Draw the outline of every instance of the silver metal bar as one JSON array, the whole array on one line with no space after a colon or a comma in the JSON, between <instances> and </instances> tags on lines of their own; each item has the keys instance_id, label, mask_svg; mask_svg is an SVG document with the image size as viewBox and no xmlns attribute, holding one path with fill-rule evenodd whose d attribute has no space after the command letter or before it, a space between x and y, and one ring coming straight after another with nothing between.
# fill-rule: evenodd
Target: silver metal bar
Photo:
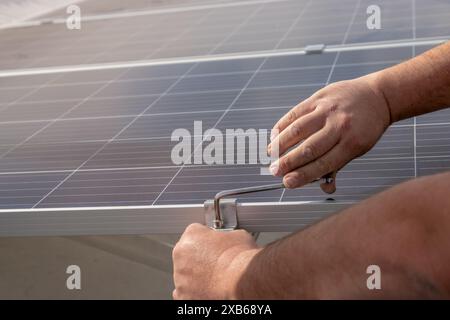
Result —
<instances>
[{"instance_id":1,"label":"silver metal bar","mask_svg":"<svg viewBox=\"0 0 450 320\"><path fill-rule=\"evenodd\" d=\"M214 199L214 206L215 214L212 225L213 229L222 229L224 221L223 216L222 218L220 201L226 197L237 196L252 193L268 191L277 190L286 188L283 183L272 184L259 186L254 186L242 188L220 191L222 192L217 193ZM320 183L330 184L334 182L332 174L328 174L322 178L314 180L311 184Z\"/></svg>"},{"instance_id":2,"label":"silver metal bar","mask_svg":"<svg viewBox=\"0 0 450 320\"><path fill-rule=\"evenodd\" d=\"M5 77L35 75L62 73L70 72L91 71L108 70L112 69L157 66L161 66L188 63L207 62L226 61L240 59L248 59L272 57L280 57L296 55L306 55L304 48L299 49L291 49L269 50L260 51L235 54L218 54L206 56L197 56L185 58L175 58L161 59L143 60L124 62L120 62L63 66L28 68L9 70L0 70L0 78ZM414 40L406 39L402 40L373 42L328 46L323 51L329 53L366 50L420 46L436 46L450 40L449 37L426 37Z\"/></svg>"},{"instance_id":3,"label":"silver metal bar","mask_svg":"<svg viewBox=\"0 0 450 320\"><path fill-rule=\"evenodd\" d=\"M215 218L213 222L213 227L216 229L221 229L223 225L223 218L221 212L220 200L226 197L229 197L237 195L241 195L258 192L268 191L281 189L285 188L284 184L280 183L276 183L278 184L274 184L259 186L255 186L243 188L227 190L217 193L214 199Z\"/></svg>"},{"instance_id":4,"label":"silver metal bar","mask_svg":"<svg viewBox=\"0 0 450 320\"><path fill-rule=\"evenodd\" d=\"M193 205L136 206L122 207L97 207L42 209L26 209L0 210L0 236L53 236L86 235L102 235L175 234L182 233L188 224L195 223L205 224L205 209L203 204ZM312 224L351 205L356 202L318 201L320 202L276 202L254 203L237 203L237 214L239 227L250 232L292 232Z\"/></svg>"}]
</instances>

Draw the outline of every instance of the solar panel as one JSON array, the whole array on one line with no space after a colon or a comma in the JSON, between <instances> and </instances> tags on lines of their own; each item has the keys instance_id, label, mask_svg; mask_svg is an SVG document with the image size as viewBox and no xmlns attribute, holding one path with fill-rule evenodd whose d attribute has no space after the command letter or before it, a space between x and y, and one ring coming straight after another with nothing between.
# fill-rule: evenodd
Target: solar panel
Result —
<instances>
[{"instance_id":1,"label":"solar panel","mask_svg":"<svg viewBox=\"0 0 450 320\"><path fill-rule=\"evenodd\" d=\"M325 84L332 68L331 62L337 54L325 54L315 56L292 56L285 60L299 63L288 69L283 58L269 58L264 63L260 60L228 61L231 66L241 65L243 71L221 62L215 73L211 74L212 63L169 66L169 75L162 79L159 75L165 67L131 69L109 74L110 78L95 75L102 80L71 83L65 82L72 74L61 74L56 80L23 99L3 107L0 125L2 152L0 156L1 173L6 181L1 204L2 208L156 204L175 203L199 203L223 189L273 182L275 178L259 175L259 166L217 166L185 167L175 176L180 168L172 164L170 153L175 142L170 141L171 132L179 127L193 131L194 121L203 121L204 128L268 128L293 105ZM341 173L336 199L358 200L403 180L414 176L413 124L410 120L391 127L375 148L364 157L353 162ZM376 58L366 62L366 52L342 52L333 70L332 81L348 79L381 69L409 58L412 48L380 49ZM426 147L421 148L421 142L435 135L441 139L449 134L442 118L450 115L448 111L440 111L417 119L417 141L421 160L427 160ZM282 200L325 198L318 188L308 186L298 190L285 192ZM251 200L280 200L281 191L249 196ZM93 72L85 72L75 77L91 79ZM17 87L8 87L5 77L2 90L7 93ZM450 164L443 159L438 163L443 169ZM427 171L426 162L422 161L418 169ZM431 145L437 146L440 140L431 140ZM355 190L355 179L361 182ZM34 90L33 86L25 86L26 90ZM259 71L254 74L259 62Z\"/></svg>"},{"instance_id":2,"label":"solar panel","mask_svg":"<svg viewBox=\"0 0 450 320\"><path fill-rule=\"evenodd\" d=\"M83 23L81 30L68 33L65 24L65 15L61 14L54 24L48 22L38 26L7 29L0 32L0 42L5 46L0 53L0 69L6 69L38 67L151 59L162 59L204 55L237 53L264 50L272 50L277 46L279 39L284 38L277 48L282 49L301 48L308 45L321 43L331 45L384 41L412 40L416 38L449 37L450 23L446 14L450 8L450 2L416 0L414 13L411 0L391 1L377 1L383 12L381 29L374 32L366 27L367 9L372 3L368 1L347 0L338 2L325 0L317 1L261 0L259 1L215 1L196 10L194 6L189 6L191 10L172 12L148 11L146 15L127 16L126 12L113 18L103 18ZM87 8L85 13L88 17L99 15ZM85 6L99 6L94 2L88 1Z\"/></svg>"},{"instance_id":3,"label":"solar panel","mask_svg":"<svg viewBox=\"0 0 450 320\"><path fill-rule=\"evenodd\" d=\"M234 2L214 2L215 7L132 17L118 17L85 22L80 33L67 32L62 24L44 24L40 26L6 29L0 32L0 41L7 49L1 53L0 70L23 68L150 59L136 66L111 64L88 71L39 69L35 72L0 77L0 208L11 214L13 209L22 210L20 219L26 219L29 208L51 213L51 209L151 206L157 209L166 205L192 210L222 190L278 182L277 178L261 174L261 165L175 165L170 156L176 142L170 140L174 129L185 128L192 132L195 121L202 121L204 129L268 129L295 104L331 82L354 78L397 64L432 46L414 40L422 36L436 45L442 36L448 36L448 21L442 13L450 2L417 1L413 8L410 1L383 1L381 6L386 9L382 30L372 31L365 27L367 2L351 0L337 2L325 1L253 1L244 5ZM333 199L343 202L358 201L404 180L450 168L449 130L450 110L445 110L394 124L369 153L346 166L338 175L339 188ZM306 186L297 190L273 191L244 196L243 201L283 203L294 201L325 200L326 196L315 186ZM59 229L55 232L66 234L89 232L109 233L107 225L93 227L77 225L77 230ZM321 54L307 55L300 48L317 43L327 44L326 50ZM76 223L87 224L90 214L69 212L61 217L81 219ZM124 222L125 216L115 216L116 211L102 209L97 214ZM125 225L119 233L137 233L143 230ZM6 223L0 223L1 234L15 234ZM200 55L194 59L152 60ZM131 221L132 212L127 209L126 214ZM44 233L52 233L47 225Z\"/></svg>"},{"instance_id":4,"label":"solar panel","mask_svg":"<svg viewBox=\"0 0 450 320\"><path fill-rule=\"evenodd\" d=\"M106 3L100 0L92 0L79 3L81 10L86 14L91 15L119 13L133 12L137 10L141 11L150 10L166 10L183 9L187 7L194 7L206 5L213 3L216 4L220 4L232 2L238 2L238 0L231 1L229 0L173 0L157 1L135 0L127 1L126 6L124 6L123 2L119 0L110 0ZM41 17L45 19L52 18L59 18L64 17L66 13L65 10L58 10Z\"/></svg>"}]
</instances>

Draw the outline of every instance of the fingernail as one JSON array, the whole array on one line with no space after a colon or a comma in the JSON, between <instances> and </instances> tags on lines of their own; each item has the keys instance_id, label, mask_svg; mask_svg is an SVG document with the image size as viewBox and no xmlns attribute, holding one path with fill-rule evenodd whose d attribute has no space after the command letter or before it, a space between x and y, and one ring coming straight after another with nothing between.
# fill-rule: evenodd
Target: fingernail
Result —
<instances>
[{"instance_id":1,"label":"fingernail","mask_svg":"<svg viewBox=\"0 0 450 320\"><path fill-rule=\"evenodd\" d=\"M290 176L285 179L285 186L288 188L293 188L297 185L297 181L298 182L296 178Z\"/></svg>"},{"instance_id":2,"label":"fingernail","mask_svg":"<svg viewBox=\"0 0 450 320\"><path fill-rule=\"evenodd\" d=\"M272 141L278 136L278 133L276 131L278 130L272 130L270 138L271 142Z\"/></svg>"},{"instance_id":3,"label":"fingernail","mask_svg":"<svg viewBox=\"0 0 450 320\"><path fill-rule=\"evenodd\" d=\"M271 153L271 145L268 145L267 149L267 153L270 157Z\"/></svg>"},{"instance_id":4,"label":"fingernail","mask_svg":"<svg viewBox=\"0 0 450 320\"><path fill-rule=\"evenodd\" d=\"M279 161L275 162L271 165L269 169L272 174L272 175L277 176L280 174L280 171L279 167L278 162Z\"/></svg>"}]
</instances>

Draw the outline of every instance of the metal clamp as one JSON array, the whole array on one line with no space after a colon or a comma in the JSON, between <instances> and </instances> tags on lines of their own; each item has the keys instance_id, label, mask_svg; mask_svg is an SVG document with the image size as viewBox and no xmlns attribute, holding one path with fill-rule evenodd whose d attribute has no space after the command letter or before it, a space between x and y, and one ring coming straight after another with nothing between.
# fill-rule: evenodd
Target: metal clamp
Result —
<instances>
[{"instance_id":1,"label":"metal clamp","mask_svg":"<svg viewBox=\"0 0 450 320\"><path fill-rule=\"evenodd\" d=\"M219 216L217 216L217 212L214 200L210 200L206 201L204 205L206 222L207 226L215 230L225 231L234 230L238 227L237 208L237 199L224 199L219 202Z\"/></svg>"},{"instance_id":2,"label":"metal clamp","mask_svg":"<svg viewBox=\"0 0 450 320\"><path fill-rule=\"evenodd\" d=\"M238 228L237 209L237 199L223 199L226 197L235 196L257 192L281 189L285 187L282 183L267 185L228 190L217 193L214 200L205 201L206 219L208 226L216 230L232 230Z\"/></svg>"},{"instance_id":3,"label":"metal clamp","mask_svg":"<svg viewBox=\"0 0 450 320\"><path fill-rule=\"evenodd\" d=\"M214 227L216 229L223 229L223 217L221 207L222 199L226 197L241 195L251 193L266 191L281 189L285 188L284 184L277 183L279 184L275 184L260 186L251 187L227 190L217 193L214 199L214 208L215 212Z\"/></svg>"},{"instance_id":4,"label":"metal clamp","mask_svg":"<svg viewBox=\"0 0 450 320\"><path fill-rule=\"evenodd\" d=\"M237 199L222 199L227 197L259 192L276 190L285 188L284 183L279 183L275 184L271 184L267 185L250 187L228 190L222 191L216 194L214 200L205 201L206 221L209 226L210 227L216 230L232 230L238 228L237 209ZM329 175L328 175L321 179L318 179L312 182L319 182L330 184L335 180Z\"/></svg>"}]
</instances>

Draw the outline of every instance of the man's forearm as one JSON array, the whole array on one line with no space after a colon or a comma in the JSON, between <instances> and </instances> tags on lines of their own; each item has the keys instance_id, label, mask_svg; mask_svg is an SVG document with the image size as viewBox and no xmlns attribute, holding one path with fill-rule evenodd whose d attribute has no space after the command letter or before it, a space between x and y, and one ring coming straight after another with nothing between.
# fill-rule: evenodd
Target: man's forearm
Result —
<instances>
[{"instance_id":1,"label":"man's forearm","mask_svg":"<svg viewBox=\"0 0 450 320\"><path fill-rule=\"evenodd\" d=\"M425 53L411 60L368 76L367 77L373 84L377 91L383 95L389 107L391 115L391 123L407 118L423 114L441 109L450 106L450 41Z\"/></svg>"},{"instance_id":2,"label":"man's forearm","mask_svg":"<svg viewBox=\"0 0 450 320\"><path fill-rule=\"evenodd\" d=\"M434 298L447 297L450 291L448 266L450 262L450 191L450 172L406 183L382 193L325 220L305 230L290 236L261 250L253 257L240 278L234 291L236 298L391 298L397 297L408 298ZM382 273L382 290L369 291L366 285L367 275L366 268L370 265L379 265Z\"/></svg>"}]
</instances>

